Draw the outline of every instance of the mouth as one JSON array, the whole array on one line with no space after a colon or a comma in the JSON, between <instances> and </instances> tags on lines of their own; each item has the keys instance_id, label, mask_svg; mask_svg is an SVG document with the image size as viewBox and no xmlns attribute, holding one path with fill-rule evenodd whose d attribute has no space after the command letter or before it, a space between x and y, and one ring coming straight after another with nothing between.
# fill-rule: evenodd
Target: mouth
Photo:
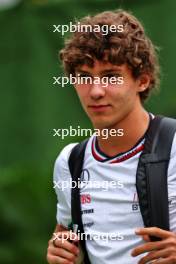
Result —
<instances>
[{"instance_id":1,"label":"mouth","mask_svg":"<svg viewBox=\"0 0 176 264\"><path fill-rule=\"evenodd\" d=\"M88 108L95 112L103 112L107 110L107 109L111 107L111 105L109 104L103 104L99 105L89 105Z\"/></svg>"}]
</instances>

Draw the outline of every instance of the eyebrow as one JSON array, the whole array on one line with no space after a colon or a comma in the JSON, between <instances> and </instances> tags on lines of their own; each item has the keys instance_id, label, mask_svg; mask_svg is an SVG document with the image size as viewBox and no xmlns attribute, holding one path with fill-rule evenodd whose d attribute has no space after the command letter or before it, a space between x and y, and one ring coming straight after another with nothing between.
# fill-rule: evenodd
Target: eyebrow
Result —
<instances>
[{"instance_id":1,"label":"eyebrow","mask_svg":"<svg viewBox=\"0 0 176 264\"><path fill-rule=\"evenodd\" d=\"M115 72L121 72L123 71L119 68L115 68L117 69L107 69L100 72L101 75L104 74ZM79 69L78 69L75 71L79 73L92 74L91 72Z\"/></svg>"},{"instance_id":2,"label":"eyebrow","mask_svg":"<svg viewBox=\"0 0 176 264\"><path fill-rule=\"evenodd\" d=\"M81 73L90 74L90 72L79 69L75 70L76 73Z\"/></svg>"},{"instance_id":3,"label":"eyebrow","mask_svg":"<svg viewBox=\"0 0 176 264\"><path fill-rule=\"evenodd\" d=\"M101 75L103 73L108 73L117 72L121 72L123 71L119 68L115 68L117 69L108 69L101 72L100 71Z\"/></svg>"}]
</instances>

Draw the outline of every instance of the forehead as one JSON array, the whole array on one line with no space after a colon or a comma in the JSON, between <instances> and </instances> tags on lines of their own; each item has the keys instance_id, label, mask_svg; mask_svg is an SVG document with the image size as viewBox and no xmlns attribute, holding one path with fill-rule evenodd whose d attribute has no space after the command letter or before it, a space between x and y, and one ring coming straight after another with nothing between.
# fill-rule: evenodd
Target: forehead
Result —
<instances>
[{"instance_id":1,"label":"forehead","mask_svg":"<svg viewBox=\"0 0 176 264\"><path fill-rule=\"evenodd\" d=\"M76 68L76 72L82 71L96 74L100 74L104 72L111 71L125 72L129 72L130 70L127 65L128 64L116 65L115 65L109 62L105 62L96 60L95 59L93 67L88 66L90 65L85 64L81 65Z\"/></svg>"}]
</instances>

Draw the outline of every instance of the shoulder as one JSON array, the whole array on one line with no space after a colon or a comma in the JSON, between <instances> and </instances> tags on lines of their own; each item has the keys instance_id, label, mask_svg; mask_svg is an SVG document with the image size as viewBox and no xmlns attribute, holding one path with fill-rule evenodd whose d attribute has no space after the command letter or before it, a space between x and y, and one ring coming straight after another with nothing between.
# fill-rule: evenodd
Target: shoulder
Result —
<instances>
[{"instance_id":1,"label":"shoulder","mask_svg":"<svg viewBox=\"0 0 176 264\"><path fill-rule=\"evenodd\" d=\"M58 178L58 174L61 178L61 175L64 175L69 173L68 162L69 157L72 150L78 143L71 143L64 147L57 157L55 161L54 168L54 178Z\"/></svg>"},{"instance_id":2,"label":"shoulder","mask_svg":"<svg viewBox=\"0 0 176 264\"><path fill-rule=\"evenodd\" d=\"M174 158L176 159L176 133L175 133L172 144L171 153L171 159Z\"/></svg>"},{"instance_id":3,"label":"shoulder","mask_svg":"<svg viewBox=\"0 0 176 264\"><path fill-rule=\"evenodd\" d=\"M57 157L55 162L56 166L58 164L67 162L69 157L72 150L78 143L72 143L67 145L66 145L61 151Z\"/></svg>"},{"instance_id":4,"label":"shoulder","mask_svg":"<svg viewBox=\"0 0 176 264\"><path fill-rule=\"evenodd\" d=\"M168 170L168 182L169 194L172 195L174 194L175 196L176 182L176 132L173 139L172 146L170 156L170 160Z\"/></svg>"},{"instance_id":5,"label":"shoulder","mask_svg":"<svg viewBox=\"0 0 176 264\"><path fill-rule=\"evenodd\" d=\"M176 159L176 119L174 118L169 117L165 116L164 115L165 121L164 125L165 131L164 129L165 137L168 138L170 131L174 130L172 131L175 132L173 138L171 148L170 156L170 160L175 159Z\"/></svg>"}]
</instances>

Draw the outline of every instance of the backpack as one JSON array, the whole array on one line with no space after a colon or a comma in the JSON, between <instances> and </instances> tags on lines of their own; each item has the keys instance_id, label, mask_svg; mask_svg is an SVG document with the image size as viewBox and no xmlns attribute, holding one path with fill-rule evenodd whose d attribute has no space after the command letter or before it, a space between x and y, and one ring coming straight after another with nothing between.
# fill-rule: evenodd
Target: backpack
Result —
<instances>
[{"instance_id":1,"label":"backpack","mask_svg":"<svg viewBox=\"0 0 176 264\"><path fill-rule=\"evenodd\" d=\"M168 192L167 181L167 172L170 158L170 154L174 135L176 131L176 121L175 119L159 116L154 117L151 121L145 137L144 149L141 154L139 159L136 176L136 187L138 195L141 214L145 227L150 227L154 226L166 230L170 230L169 223ZM74 147L71 152L68 162L72 180L78 183L81 175L84 159L85 150L88 140L88 138ZM71 188L71 207L72 223L78 225L78 229L80 233L84 233L84 231L81 214L80 191L77 183L76 188ZM84 239L80 241L84 254L84 263L90 264L89 258L86 249L85 241ZM156 241L160 238L150 237L151 241Z\"/></svg>"}]
</instances>

